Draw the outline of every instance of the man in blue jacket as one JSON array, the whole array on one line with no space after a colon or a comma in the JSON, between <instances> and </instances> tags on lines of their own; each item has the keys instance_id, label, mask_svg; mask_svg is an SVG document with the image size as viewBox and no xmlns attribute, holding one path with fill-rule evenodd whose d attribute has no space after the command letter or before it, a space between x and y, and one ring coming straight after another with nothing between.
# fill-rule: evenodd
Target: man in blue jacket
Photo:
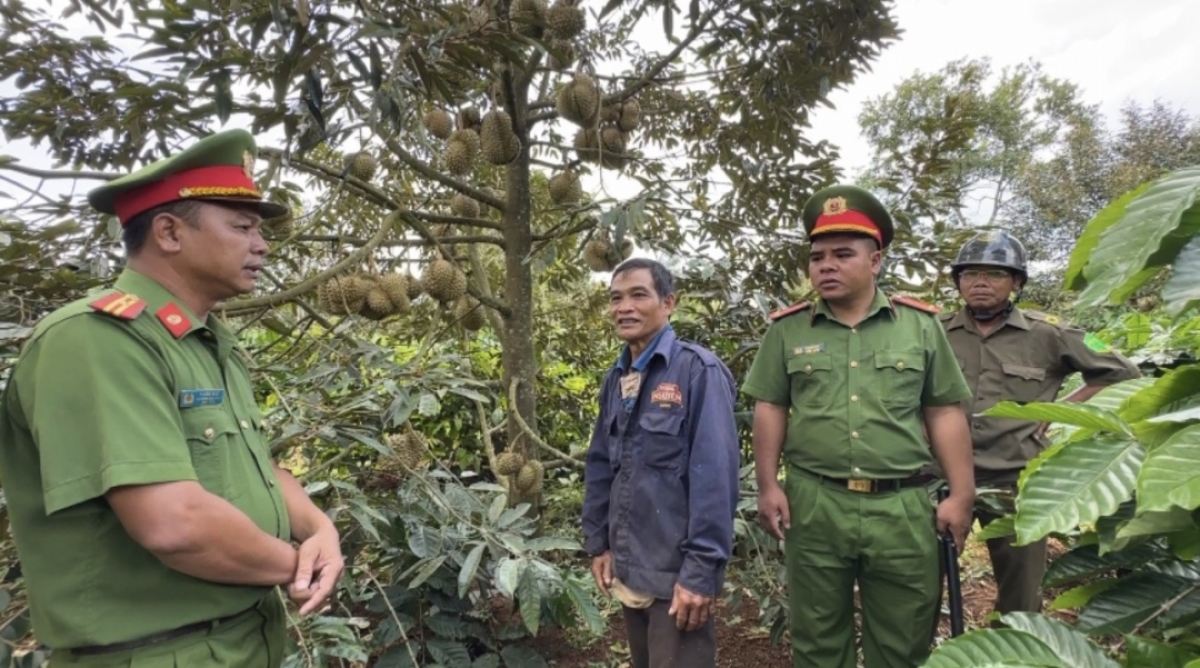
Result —
<instances>
[{"instance_id":1,"label":"man in blue jacket","mask_svg":"<svg viewBox=\"0 0 1200 668\"><path fill-rule=\"evenodd\" d=\"M604 380L599 394L600 412L587 456L586 487L582 520L586 551L593 557L592 572L603 593L612 592L622 603L634 668L713 668L717 655L712 615L732 547L734 517L738 493L739 446L734 419L736 384L727 367L707 348L677 338L668 321L676 305L672 276L661 263L636 257L615 268L610 285L610 314L618 335L627 344Z\"/></svg>"}]
</instances>

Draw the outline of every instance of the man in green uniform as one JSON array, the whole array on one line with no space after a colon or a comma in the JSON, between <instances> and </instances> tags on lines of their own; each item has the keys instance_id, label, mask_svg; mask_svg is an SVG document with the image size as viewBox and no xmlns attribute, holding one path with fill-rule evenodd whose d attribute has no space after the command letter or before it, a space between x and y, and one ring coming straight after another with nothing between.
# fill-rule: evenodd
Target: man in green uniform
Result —
<instances>
[{"instance_id":1,"label":"man in green uniform","mask_svg":"<svg viewBox=\"0 0 1200 668\"><path fill-rule=\"evenodd\" d=\"M1044 424L1020 420L977 416L1001 401L1055 401L1066 378L1076 371L1082 373L1085 384L1063 400L1086 401L1105 386L1139 376L1137 368L1095 336L1072 327L1055 316L1015 307L1011 295L1020 293L1027 279L1025 249L1019 240L1003 231L977 234L962 247L952 267L952 276L966 305L956 311L939 315L971 391L966 403L974 446L975 477L979 486L1016 493L1016 482L1024 466L1047 446ZM1046 540L1020 547L1013 546L1010 539L1000 538L987 541L997 586L996 611L1002 614L1015 611L1040 612L1042 601L1039 589L1046 569ZM985 526L998 517L994 511L981 507L976 514Z\"/></svg>"},{"instance_id":2,"label":"man in green uniform","mask_svg":"<svg viewBox=\"0 0 1200 668\"><path fill-rule=\"evenodd\" d=\"M876 285L883 250L892 239L892 221L884 206L866 191L850 186L834 186L815 193L803 210L803 223L811 241L809 275L821 299L816 304L800 303L775 313L742 390L755 399L753 438L759 490L759 520L786 544L793 664L798 668L855 668L854 589L858 583L863 615L863 652L866 668L918 667L929 654L940 591L937 530L950 531L961 546L970 523L974 491L969 434L961 402L970 395L932 307L907 297L885 295ZM950 497L935 508L920 469L932 461L930 448L949 476ZM787 476L782 489L777 475L781 451Z\"/></svg>"},{"instance_id":3,"label":"man in green uniform","mask_svg":"<svg viewBox=\"0 0 1200 668\"><path fill-rule=\"evenodd\" d=\"M292 476L271 461L245 360L233 332L210 313L217 302L253 290L268 249L260 233L261 218L284 215L286 208L264 201L251 176L256 142L243 130L212 135L178 154L112 181L88 194L91 206L120 220L129 263L112 289L65 306L41 320L22 352L0 404L0 471L16 546L23 565L35 635L53 651L53 666L279 666L285 638L285 612L275 586L283 586L304 615L323 606L344 566L335 527Z\"/></svg>"}]
</instances>

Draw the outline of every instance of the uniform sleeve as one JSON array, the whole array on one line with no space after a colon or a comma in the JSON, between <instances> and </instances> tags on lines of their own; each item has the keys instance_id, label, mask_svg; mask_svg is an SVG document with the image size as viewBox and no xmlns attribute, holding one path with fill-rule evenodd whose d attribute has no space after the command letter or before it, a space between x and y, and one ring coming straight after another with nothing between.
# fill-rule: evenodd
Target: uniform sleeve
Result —
<instances>
[{"instance_id":1,"label":"uniform sleeve","mask_svg":"<svg viewBox=\"0 0 1200 668\"><path fill-rule=\"evenodd\" d=\"M927 372L922 393L922 406L940 406L958 403L971 398L970 390L952 349L945 331L940 322L930 318L925 325Z\"/></svg>"},{"instance_id":2,"label":"uniform sleeve","mask_svg":"<svg viewBox=\"0 0 1200 668\"><path fill-rule=\"evenodd\" d=\"M1096 386L1105 386L1140 377L1141 373L1133 363L1093 335L1076 328L1059 329L1060 359L1067 368L1081 373L1086 384Z\"/></svg>"},{"instance_id":3,"label":"uniform sleeve","mask_svg":"<svg viewBox=\"0 0 1200 668\"><path fill-rule=\"evenodd\" d=\"M20 399L41 459L41 474L47 515L103 495L113 487L197 479L171 388L169 373L161 356L131 331L128 323L96 317L81 316L54 326L33 344L38 347L35 359L19 371Z\"/></svg>"},{"instance_id":4,"label":"uniform sleeve","mask_svg":"<svg viewBox=\"0 0 1200 668\"><path fill-rule=\"evenodd\" d=\"M732 375L722 363L715 361L706 364L698 362L699 373L693 374L688 410L690 419L688 476L689 482L687 535L682 545L683 561L678 578L679 585L697 594L715 597L723 585L725 567L731 557L733 537L733 522L737 504L740 450L734 413L736 385Z\"/></svg>"},{"instance_id":5,"label":"uniform sleeve","mask_svg":"<svg viewBox=\"0 0 1200 668\"><path fill-rule=\"evenodd\" d=\"M585 463L585 487L582 508L582 528L584 536L584 551L593 556L597 556L609 549L609 512L611 489L614 476L610 455L607 425L609 417L605 409L611 386L612 373L606 376L599 393L600 411L595 424Z\"/></svg>"},{"instance_id":6,"label":"uniform sleeve","mask_svg":"<svg viewBox=\"0 0 1200 668\"><path fill-rule=\"evenodd\" d=\"M769 327L757 352L741 391L751 397L777 405L786 406L790 405L790 386L785 365L782 326L777 321Z\"/></svg>"}]
</instances>

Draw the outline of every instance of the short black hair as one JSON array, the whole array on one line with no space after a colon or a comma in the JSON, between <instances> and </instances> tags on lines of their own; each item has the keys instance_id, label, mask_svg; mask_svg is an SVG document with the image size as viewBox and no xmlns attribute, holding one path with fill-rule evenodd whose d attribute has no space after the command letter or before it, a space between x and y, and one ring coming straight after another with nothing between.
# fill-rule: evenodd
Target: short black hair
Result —
<instances>
[{"instance_id":1,"label":"short black hair","mask_svg":"<svg viewBox=\"0 0 1200 668\"><path fill-rule=\"evenodd\" d=\"M122 240L127 256L134 256L142 250L149 235L152 221L160 214L167 213L180 218L193 226L197 225L197 216L201 202L193 200L177 200L147 210L138 214L130 219L123 228Z\"/></svg>"},{"instance_id":2,"label":"short black hair","mask_svg":"<svg viewBox=\"0 0 1200 668\"><path fill-rule=\"evenodd\" d=\"M674 279L669 270L662 263L646 258L631 258L618 265L612 272L612 278L639 269L645 269L650 272L655 291L661 300L674 293Z\"/></svg>"}]
</instances>

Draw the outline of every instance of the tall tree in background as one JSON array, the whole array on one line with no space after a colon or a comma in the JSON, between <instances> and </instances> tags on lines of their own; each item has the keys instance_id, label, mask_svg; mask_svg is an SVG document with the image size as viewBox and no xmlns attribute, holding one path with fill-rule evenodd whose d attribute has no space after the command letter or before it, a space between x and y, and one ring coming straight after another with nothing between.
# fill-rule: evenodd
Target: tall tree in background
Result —
<instances>
[{"instance_id":1,"label":"tall tree in background","mask_svg":"<svg viewBox=\"0 0 1200 668\"><path fill-rule=\"evenodd\" d=\"M648 0L612 0L601 6L569 0L412 1L384 3L343 0L126 2L66 0L43 5L10 3L0 8L1 79L13 82L20 92L0 102L0 126L7 137L30 140L53 156L61 170L42 171L12 160L0 161L0 172L16 173L28 189L13 214L29 221L81 220L99 253L110 221L91 218L77 196L45 197L37 191L46 179L80 180L71 190L82 192L113 171L131 168L227 123L248 125L262 138L257 178L271 199L294 206L297 220L274 221L277 282L265 293L225 305L226 315L285 320L285 305L325 316L378 320L406 309L407 300L371 298L373 276L398 272L410 288L420 272L425 300L456 314L485 313L502 346L502 397L508 400L509 446L523 460L535 460L537 360L534 344L535 277L557 276L563 280L610 268L636 245L676 254L718 248L734 267L792 251L772 244L775 228L795 219L807 193L832 178L835 149L803 138L808 112L834 88L847 85L898 31L884 0L792 4L755 0L693 0L680 6ZM57 21L71 14L100 31L86 37ZM623 200L607 194L609 186L624 183L640 192ZM601 183L601 191L583 196L580 183ZM586 262L559 262L581 252ZM662 50L645 46L661 34Z\"/></svg>"}]
</instances>

